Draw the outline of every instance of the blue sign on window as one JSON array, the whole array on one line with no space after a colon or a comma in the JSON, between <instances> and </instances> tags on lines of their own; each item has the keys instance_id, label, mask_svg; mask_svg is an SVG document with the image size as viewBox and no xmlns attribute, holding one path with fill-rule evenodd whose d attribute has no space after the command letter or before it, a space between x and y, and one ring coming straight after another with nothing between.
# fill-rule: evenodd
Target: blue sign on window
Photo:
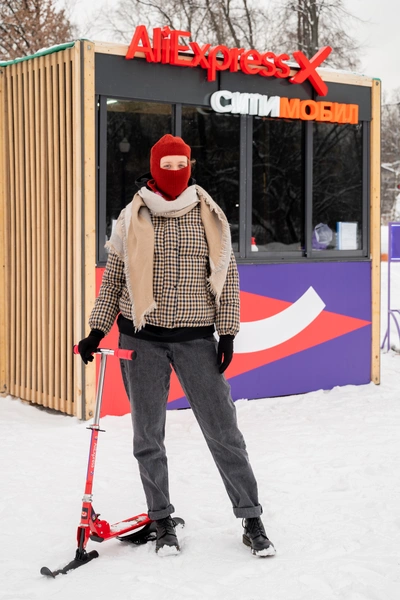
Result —
<instances>
[{"instance_id":1,"label":"blue sign on window","mask_svg":"<svg viewBox=\"0 0 400 600\"><path fill-rule=\"evenodd\" d=\"M394 222L389 223L389 261L400 261L400 223Z\"/></svg>"}]
</instances>

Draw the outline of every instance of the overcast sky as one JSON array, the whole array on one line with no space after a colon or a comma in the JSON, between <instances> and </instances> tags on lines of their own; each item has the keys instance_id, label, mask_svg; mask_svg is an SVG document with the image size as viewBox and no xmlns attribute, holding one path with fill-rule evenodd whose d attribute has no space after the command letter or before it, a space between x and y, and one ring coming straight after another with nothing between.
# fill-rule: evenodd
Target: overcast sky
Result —
<instances>
[{"instance_id":1,"label":"overcast sky","mask_svg":"<svg viewBox=\"0 0 400 600\"><path fill-rule=\"evenodd\" d=\"M384 91L390 91L396 88L400 88L400 11L399 0L345 0L349 12L358 17L363 21L354 26L353 31L349 31L359 42L363 47L361 54L362 65L361 70L363 74L381 79ZM89 21L94 22L96 13L100 6L107 4L111 6L116 4L116 0L96 0L94 9L92 0L64 0L65 3L70 4L74 21L81 26L86 26ZM105 40L104 36L93 35L91 29L91 37L108 41L113 40ZM273 4L276 0L268 0ZM63 0L58 1L63 4Z\"/></svg>"},{"instance_id":2,"label":"overcast sky","mask_svg":"<svg viewBox=\"0 0 400 600\"><path fill-rule=\"evenodd\" d=\"M400 87L400 37L399 32L400 22L396 19L400 19L400 13L399 0L346 0L350 12L364 21L358 25L356 33L357 38L364 47L361 52L363 73L378 78L382 80L384 90L392 90Z\"/></svg>"}]
</instances>

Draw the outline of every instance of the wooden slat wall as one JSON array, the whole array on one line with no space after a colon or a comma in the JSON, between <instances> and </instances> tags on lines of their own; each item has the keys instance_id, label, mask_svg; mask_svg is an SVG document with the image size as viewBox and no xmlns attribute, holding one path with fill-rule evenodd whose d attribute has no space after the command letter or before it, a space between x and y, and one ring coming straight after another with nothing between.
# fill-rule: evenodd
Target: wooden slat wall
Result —
<instances>
[{"instance_id":1,"label":"wooden slat wall","mask_svg":"<svg viewBox=\"0 0 400 600\"><path fill-rule=\"evenodd\" d=\"M6 308L6 303L8 299L8 271L7 264L9 260L10 254L7 242L6 234L9 222L6 201L7 172L5 166L5 154L7 146L5 136L7 116L6 111L6 104L4 78L4 73L0 68L0 394L7 393L8 369L8 350L7 346L8 338L8 312Z\"/></svg>"},{"instance_id":2,"label":"wooden slat wall","mask_svg":"<svg viewBox=\"0 0 400 600\"><path fill-rule=\"evenodd\" d=\"M84 251L82 244L84 226L82 222L84 193L82 169L82 113L81 43L62 51L10 65L2 69L0 84L0 173L1 177L0 216L2 231L0 284L1 294L0 333L1 391L34 403L84 418L81 361L72 355L72 345L82 336L84 316L80 308L84 296L82 267ZM91 265L94 277L95 264L93 259ZM94 113L94 94L92 89L92 106ZM94 114L92 132L94 145Z\"/></svg>"}]
</instances>

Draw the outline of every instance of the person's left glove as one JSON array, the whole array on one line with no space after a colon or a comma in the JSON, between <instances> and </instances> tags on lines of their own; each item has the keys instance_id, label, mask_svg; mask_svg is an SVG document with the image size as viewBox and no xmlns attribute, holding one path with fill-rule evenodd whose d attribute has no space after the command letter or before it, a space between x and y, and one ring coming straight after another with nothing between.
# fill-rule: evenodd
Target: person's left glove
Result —
<instances>
[{"instance_id":1,"label":"person's left glove","mask_svg":"<svg viewBox=\"0 0 400 600\"><path fill-rule=\"evenodd\" d=\"M234 351L234 335L230 335L221 335L219 339L218 345L217 356L217 363L221 374L226 370L232 360Z\"/></svg>"},{"instance_id":2,"label":"person's left glove","mask_svg":"<svg viewBox=\"0 0 400 600\"><path fill-rule=\"evenodd\" d=\"M85 338L80 341L78 345L78 350L84 363L86 364L93 361L93 354L97 349L101 341L105 334L101 331L96 329L92 329L89 335Z\"/></svg>"}]
</instances>

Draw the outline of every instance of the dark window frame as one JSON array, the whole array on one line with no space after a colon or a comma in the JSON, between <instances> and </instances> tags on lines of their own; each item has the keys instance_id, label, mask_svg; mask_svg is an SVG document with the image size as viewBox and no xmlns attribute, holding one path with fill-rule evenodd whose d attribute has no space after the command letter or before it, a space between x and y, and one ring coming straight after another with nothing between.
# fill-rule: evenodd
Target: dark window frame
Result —
<instances>
[{"instance_id":1,"label":"dark window frame","mask_svg":"<svg viewBox=\"0 0 400 600\"><path fill-rule=\"evenodd\" d=\"M368 210L370 194L369 193L369 173L368 169L369 161L369 151L370 145L369 141L370 123L366 121L361 121L362 129L362 245L361 249L353 250L317 250L312 248L311 238L312 234L312 188L311 191L311 205L309 209L310 215L310 220L308 232L309 236L309 244L307 256L314 260L320 258L324 259L331 258L336 260L341 259L367 258L369 255L369 210ZM311 146L309 150L311 158L309 162L311 169L310 168L311 189L313 176L312 170L313 164L313 135L311 135ZM311 126L313 122L310 121Z\"/></svg>"},{"instance_id":2,"label":"dark window frame","mask_svg":"<svg viewBox=\"0 0 400 600\"><path fill-rule=\"evenodd\" d=\"M235 236L232 234L232 245L236 258L240 259L241 256L245 257L245 229L247 225L247 220L245 217L245 199L248 194L247 190L245 177L240 175L246 173L247 157L246 151L247 145L247 137L246 115L233 115L238 119L239 129L238 133L239 135L238 170L239 168L238 194L235 196L239 204L238 215L238 227L239 237L237 245L235 242ZM197 108L205 108L209 114L219 118L224 118L224 116L213 111L210 106L202 106L198 104L191 104L185 103L179 105L180 107ZM205 182L198 178L199 171L194 165L193 176L197 183L209 192L214 199L218 202L218 198L212 193ZM177 132L175 135L183 135L184 125ZM190 140L185 137L185 141L190 144ZM181 116L185 111L180 109ZM194 153L192 150L192 158L195 158ZM230 215L226 209L227 217ZM236 220L231 222L236 224Z\"/></svg>"},{"instance_id":3,"label":"dark window frame","mask_svg":"<svg viewBox=\"0 0 400 600\"><path fill-rule=\"evenodd\" d=\"M313 199L312 194L313 172L313 121L303 122L303 178L305 250L273 252L260 251L256 253L251 251L252 193L252 151L253 117L248 115L240 115L240 168L239 191L239 250L235 253L238 264L266 264L281 263L328 262L369 260L370 250L369 217L370 183L370 121L361 121L363 134L362 139L362 248L358 250L312 250L312 211ZM97 152L96 209L96 266L104 266L107 260L107 253L104 247L106 235L107 147L107 99L112 96L96 95L97 112L96 129ZM157 99L157 103L164 103L172 106L172 135L182 135L182 103L163 102ZM113 99L128 100L124 96L112 95Z\"/></svg>"},{"instance_id":4,"label":"dark window frame","mask_svg":"<svg viewBox=\"0 0 400 600\"><path fill-rule=\"evenodd\" d=\"M107 100L110 98L123 101L131 100L140 102L144 101L117 95L108 96L102 95L96 96L96 104L98 111L96 123L96 140L98 140L97 155L97 171L96 192L97 196L96 209L96 266L105 266L107 259L107 252L105 248L106 238L107 169ZM181 109L177 108L180 106L167 101L151 101L160 104L165 104L171 106L171 133L174 135L179 135L181 124Z\"/></svg>"},{"instance_id":5,"label":"dark window frame","mask_svg":"<svg viewBox=\"0 0 400 600\"><path fill-rule=\"evenodd\" d=\"M248 158L248 176L249 182L247 214L248 232L246 239L246 254L245 256L246 262L279 262L283 261L290 262L297 259L298 260L305 258L306 254L306 250L270 251L259 251L255 253L251 251L251 236L252 214L252 187L253 165L253 127L254 117L249 117L250 122L249 129L252 132L249 134L247 146ZM302 146L303 166L303 195L304 205L306 205L305 180L305 138L304 127L307 122L303 122ZM306 238L306 221L304 224L304 234ZM306 213L305 209L304 218Z\"/></svg>"}]
</instances>

